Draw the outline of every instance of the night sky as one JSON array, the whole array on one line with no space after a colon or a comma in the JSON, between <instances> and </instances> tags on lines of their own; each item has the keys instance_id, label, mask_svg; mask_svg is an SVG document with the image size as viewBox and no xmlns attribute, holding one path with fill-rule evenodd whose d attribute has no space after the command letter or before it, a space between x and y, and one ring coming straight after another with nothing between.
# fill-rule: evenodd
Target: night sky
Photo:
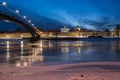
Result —
<instances>
[{"instance_id":1,"label":"night sky","mask_svg":"<svg viewBox=\"0 0 120 80\"><path fill-rule=\"evenodd\" d=\"M20 10L20 14L24 14L25 15L35 23L35 27L36 26L43 29L55 29L65 26L63 25L68 25L69 27L80 26L83 28L92 29L100 29L98 30L109 28L109 29L113 29L115 26L115 25L120 23L120 0L4 0L7 4L7 6L13 9L18 9ZM3 2L3 0L0 0L0 2Z\"/></svg>"}]
</instances>

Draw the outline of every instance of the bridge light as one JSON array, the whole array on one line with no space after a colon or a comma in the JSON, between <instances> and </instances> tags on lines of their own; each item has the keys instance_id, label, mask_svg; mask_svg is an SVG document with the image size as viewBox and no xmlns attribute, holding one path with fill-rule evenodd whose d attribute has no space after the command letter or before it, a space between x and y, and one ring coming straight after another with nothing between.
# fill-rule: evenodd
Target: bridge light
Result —
<instances>
[{"instance_id":1,"label":"bridge light","mask_svg":"<svg viewBox=\"0 0 120 80\"><path fill-rule=\"evenodd\" d=\"M2 2L2 5L5 6L8 4L6 2Z\"/></svg>"},{"instance_id":2,"label":"bridge light","mask_svg":"<svg viewBox=\"0 0 120 80\"><path fill-rule=\"evenodd\" d=\"M29 23L31 23L31 20L28 20Z\"/></svg>"},{"instance_id":3,"label":"bridge light","mask_svg":"<svg viewBox=\"0 0 120 80\"><path fill-rule=\"evenodd\" d=\"M31 25L34 26L34 24Z\"/></svg>"},{"instance_id":4,"label":"bridge light","mask_svg":"<svg viewBox=\"0 0 120 80\"><path fill-rule=\"evenodd\" d=\"M26 19L26 16L23 16L24 19Z\"/></svg>"},{"instance_id":5,"label":"bridge light","mask_svg":"<svg viewBox=\"0 0 120 80\"><path fill-rule=\"evenodd\" d=\"M19 10L14 11L17 13L19 13Z\"/></svg>"}]
</instances>

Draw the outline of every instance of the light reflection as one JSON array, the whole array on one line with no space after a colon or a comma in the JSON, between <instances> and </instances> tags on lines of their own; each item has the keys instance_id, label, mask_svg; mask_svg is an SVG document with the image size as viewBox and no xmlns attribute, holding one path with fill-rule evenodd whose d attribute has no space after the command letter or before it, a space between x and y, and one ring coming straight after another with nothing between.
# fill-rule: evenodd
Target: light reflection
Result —
<instances>
[{"instance_id":1,"label":"light reflection","mask_svg":"<svg viewBox=\"0 0 120 80\"><path fill-rule=\"evenodd\" d=\"M112 42L112 44L110 43L111 46L110 46L103 44L97 43L99 44L91 43L83 43L79 41L68 41L70 42L62 41L57 42L47 41L39 41L35 43L29 43L27 44L25 40L25 42L23 41L14 42L10 41L5 41L4 45L5 51L5 56L4 56L6 60L6 62L8 61L10 62L12 58L12 64L15 60L16 64L15 63L16 67L25 67L38 64L43 63L49 60L49 54L50 56L50 57L54 55L56 55L53 57L59 56L56 58L51 59L51 61L61 60L62 62L65 58L65 60L71 60L69 61L74 60L72 61L81 60L91 59L89 60L98 59L94 57L94 55L100 58L101 59L105 59L103 58L105 57L101 58L101 55L105 56L102 54L98 54L101 52L99 52L100 50L99 49L96 53L97 49L101 48L101 45L105 46L102 48L110 47L106 49L108 49L112 50L114 53L118 53L119 55L120 50L120 46L119 42L113 44ZM110 55L110 59L114 58L116 57L111 57L111 55L117 55L112 53ZM45 56L47 55L47 57L43 57ZM85 59L83 58L85 55ZM112 47L114 48L111 49L111 47ZM18 51L20 52L17 51L15 50L20 50ZM53 47L52 48L52 49L49 48ZM15 54L10 54L13 53ZM105 49L104 51L106 51ZM17 54L19 53L19 55ZM2 45L2 42L1 43ZM94 54L91 54L92 53Z\"/></svg>"},{"instance_id":2,"label":"light reflection","mask_svg":"<svg viewBox=\"0 0 120 80\"><path fill-rule=\"evenodd\" d=\"M21 42L21 60L23 60L24 48L24 44L22 40Z\"/></svg>"},{"instance_id":3,"label":"light reflection","mask_svg":"<svg viewBox=\"0 0 120 80\"><path fill-rule=\"evenodd\" d=\"M23 53L24 55L24 43L22 40L20 46L21 48L21 60L20 61L16 63L16 67L25 67L30 66L35 62L43 62L44 61L43 52L43 41L39 41L38 43L34 43L30 45L31 49L31 53L30 51L31 55L24 56Z\"/></svg>"},{"instance_id":4,"label":"light reflection","mask_svg":"<svg viewBox=\"0 0 120 80\"><path fill-rule=\"evenodd\" d=\"M42 49L43 45L43 41L40 41L39 45L40 44L39 48L40 46Z\"/></svg>"},{"instance_id":5,"label":"light reflection","mask_svg":"<svg viewBox=\"0 0 120 80\"><path fill-rule=\"evenodd\" d=\"M69 47L65 47L61 48L62 53L69 53L70 50Z\"/></svg>"},{"instance_id":6,"label":"light reflection","mask_svg":"<svg viewBox=\"0 0 120 80\"><path fill-rule=\"evenodd\" d=\"M81 47L78 47L77 50L78 53L81 53Z\"/></svg>"},{"instance_id":7,"label":"light reflection","mask_svg":"<svg viewBox=\"0 0 120 80\"><path fill-rule=\"evenodd\" d=\"M69 43L67 42L61 42L60 46L69 46Z\"/></svg>"},{"instance_id":8,"label":"light reflection","mask_svg":"<svg viewBox=\"0 0 120 80\"><path fill-rule=\"evenodd\" d=\"M10 58L10 50L9 49L5 49L7 50L7 53L6 58L8 62Z\"/></svg>"},{"instance_id":9,"label":"light reflection","mask_svg":"<svg viewBox=\"0 0 120 80\"><path fill-rule=\"evenodd\" d=\"M49 49L51 46L51 42L49 40L48 46L49 44Z\"/></svg>"},{"instance_id":10,"label":"light reflection","mask_svg":"<svg viewBox=\"0 0 120 80\"><path fill-rule=\"evenodd\" d=\"M24 67L28 66L28 64L29 63L25 62L23 64Z\"/></svg>"},{"instance_id":11,"label":"light reflection","mask_svg":"<svg viewBox=\"0 0 120 80\"><path fill-rule=\"evenodd\" d=\"M28 56L28 61L30 62L34 62L38 61L43 62L43 54L42 56L43 52L43 41L41 41L37 44L32 45L32 55Z\"/></svg>"},{"instance_id":12,"label":"light reflection","mask_svg":"<svg viewBox=\"0 0 120 80\"><path fill-rule=\"evenodd\" d=\"M39 45L32 45L32 50L33 56L37 56L38 54L42 54L43 52L43 45L41 41Z\"/></svg>"},{"instance_id":13,"label":"light reflection","mask_svg":"<svg viewBox=\"0 0 120 80\"><path fill-rule=\"evenodd\" d=\"M16 65L16 67L25 67L29 66L28 62L17 62Z\"/></svg>"},{"instance_id":14,"label":"light reflection","mask_svg":"<svg viewBox=\"0 0 120 80\"><path fill-rule=\"evenodd\" d=\"M38 42L39 45L33 45L32 48L32 56L29 56L31 60L28 60L33 62L38 61L43 62L43 41L39 41L39 44Z\"/></svg>"},{"instance_id":15,"label":"light reflection","mask_svg":"<svg viewBox=\"0 0 120 80\"><path fill-rule=\"evenodd\" d=\"M32 54L33 55L29 56L29 61L36 62L34 61L38 61L43 62L43 57L42 52L43 54L43 50L42 46L40 47L36 46L33 46L32 49Z\"/></svg>"},{"instance_id":16,"label":"light reflection","mask_svg":"<svg viewBox=\"0 0 120 80\"><path fill-rule=\"evenodd\" d=\"M10 58L10 42L8 41L6 41L6 53L7 51L6 58L8 62Z\"/></svg>"},{"instance_id":17,"label":"light reflection","mask_svg":"<svg viewBox=\"0 0 120 80\"><path fill-rule=\"evenodd\" d=\"M7 40L6 45L6 46L8 50L10 46L9 45L10 42L8 41Z\"/></svg>"},{"instance_id":18,"label":"light reflection","mask_svg":"<svg viewBox=\"0 0 120 80\"><path fill-rule=\"evenodd\" d=\"M78 53L82 53L81 52L82 45L83 46L85 45L81 42L77 41L75 43L69 42L71 43L65 42L63 42L59 45L62 47L61 50L62 53L69 53L70 52L70 48L74 47L76 49L74 51Z\"/></svg>"},{"instance_id":19,"label":"light reflection","mask_svg":"<svg viewBox=\"0 0 120 80\"><path fill-rule=\"evenodd\" d=\"M20 62L17 62L16 65L16 67L20 67L21 66Z\"/></svg>"}]
</instances>

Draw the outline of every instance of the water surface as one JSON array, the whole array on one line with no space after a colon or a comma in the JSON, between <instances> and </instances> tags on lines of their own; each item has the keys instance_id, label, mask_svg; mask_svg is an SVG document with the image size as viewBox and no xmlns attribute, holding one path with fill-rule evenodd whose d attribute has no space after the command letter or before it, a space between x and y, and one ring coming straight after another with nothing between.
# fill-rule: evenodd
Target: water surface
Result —
<instances>
[{"instance_id":1,"label":"water surface","mask_svg":"<svg viewBox=\"0 0 120 80\"><path fill-rule=\"evenodd\" d=\"M40 40L40 41L33 43L28 42L30 41L24 40L0 40L0 65L7 65L24 66L33 66L42 65L59 64L67 64L72 63L89 62L106 61L116 61L114 62L120 61L120 41L94 41L96 40L92 41L56 41Z\"/></svg>"}]
</instances>

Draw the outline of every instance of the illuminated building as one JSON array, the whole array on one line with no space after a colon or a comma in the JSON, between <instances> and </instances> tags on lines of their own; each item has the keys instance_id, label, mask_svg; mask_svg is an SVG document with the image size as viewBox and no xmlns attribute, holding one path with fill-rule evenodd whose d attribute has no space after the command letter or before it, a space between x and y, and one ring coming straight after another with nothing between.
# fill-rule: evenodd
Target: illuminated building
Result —
<instances>
[{"instance_id":1,"label":"illuminated building","mask_svg":"<svg viewBox=\"0 0 120 80\"><path fill-rule=\"evenodd\" d=\"M61 32L70 32L70 28L69 28L66 26L63 27L65 28L61 28Z\"/></svg>"},{"instance_id":2,"label":"illuminated building","mask_svg":"<svg viewBox=\"0 0 120 80\"><path fill-rule=\"evenodd\" d=\"M78 26L77 25L74 29L74 31L80 31L82 29Z\"/></svg>"}]
</instances>

